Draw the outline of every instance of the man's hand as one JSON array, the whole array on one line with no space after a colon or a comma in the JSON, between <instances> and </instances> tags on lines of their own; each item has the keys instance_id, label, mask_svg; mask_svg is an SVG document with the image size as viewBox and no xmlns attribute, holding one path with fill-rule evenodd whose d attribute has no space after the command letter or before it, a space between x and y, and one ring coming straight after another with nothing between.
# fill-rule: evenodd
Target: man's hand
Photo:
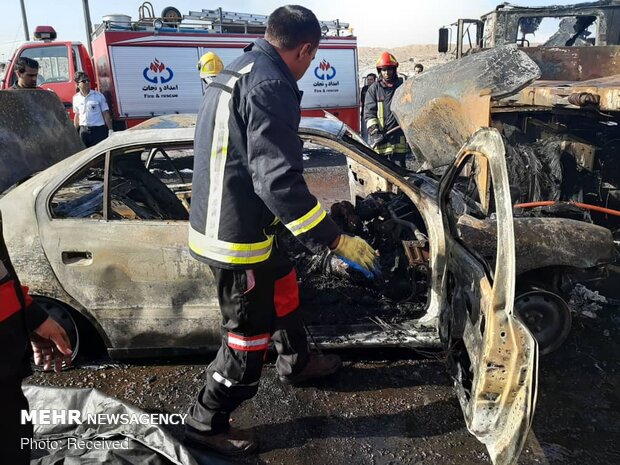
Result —
<instances>
[{"instance_id":1,"label":"man's hand","mask_svg":"<svg viewBox=\"0 0 620 465\"><path fill-rule=\"evenodd\" d=\"M72 353L71 344L65 330L55 321L49 316L44 322L31 333L30 337L34 355L34 361L35 365L43 365L44 372L52 369L52 363L56 372L61 372L63 361L70 366Z\"/></svg>"},{"instance_id":2,"label":"man's hand","mask_svg":"<svg viewBox=\"0 0 620 465\"><path fill-rule=\"evenodd\" d=\"M375 266L376 253L368 243L358 236L350 236L342 234L339 239L338 243L333 250L335 254L354 263L371 272L374 272Z\"/></svg>"},{"instance_id":3,"label":"man's hand","mask_svg":"<svg viewBox=\"0 0 620 465\"><path fill-rule=\"evenodd\" d=\"M114 130L112 129L108 129L108 137L110 137L114 132Z\"/></svg>"},{"instance_id":4,"label":"man's hand","mask_svg":"<svg viewBox=\"0 0 620 465\"><path fill-rule=\"evenodd\" d=\"M376 125L374 125L370 127L368 131L370 144L373 149L385 141L385 136L383 132L378 129L380 128Z\"/></svg>"}]
</instances>

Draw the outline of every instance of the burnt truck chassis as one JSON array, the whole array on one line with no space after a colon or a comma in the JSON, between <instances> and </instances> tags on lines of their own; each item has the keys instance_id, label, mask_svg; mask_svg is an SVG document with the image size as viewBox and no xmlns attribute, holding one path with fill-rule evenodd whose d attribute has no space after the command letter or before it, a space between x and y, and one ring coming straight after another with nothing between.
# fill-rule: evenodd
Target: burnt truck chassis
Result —
<instances>
[{"instance_id":1,"label":"burnt truck chassis","mask_svg":"<svg viewBox=\"0 0 620 465\"><path fill-rule=\"evenodd\" d=\"M515 215L566 216L602 225L611 229L617 247L620 239L620 161L617 155L620 148L620 4L612 0L543 7L522 7L505 3L476 20L465 19L457 21L456 57L473 56L482 52L516 46L537 66L539 72L529 75L530 81L503 95L492 94L488 125L495 127L504 135L515 204L522 207L515 210ZM551 19L558 20L558 29L549 39L537 46L537 32L542 22ZM448 29L443 27L440 31L440 51L448 51ZM474 69L458 59L461 66L455 72ZM470 25L476 28L475 38L471 36ZM484 59L476 65L484 69Z\"/></svg>"},{"instance_id":2,"label":"burnt truck chassis","mask_svg":"<svg viewBox=\"0 0 620 465\"><path fill-rule=\"evenodd\" d=\"M439 175L452 160L451 156L477 127L492 126L499 130L503 137L509 174L517 243L517 283L535 317L536 312L529 292L534 292L545 313L550 313L548 303L557 308L564 306L548 293L558 296L565 295L578 282L603 290L617 291L612 284L617 281L620 231L620 172L616 154L620 144L619 119L620 113L605 111L593 104L583 88L541 81L541 68L515 44L488 49L434 68L406 82L397 92L392 107L416 156L417 169ZM492 237L486 229L494 225L468 221L459 225L462 234L472 234L481 249L493 250L482 236ZM549 95L554 88L556 104L543 106L527 105L525 100L534 94ZM603 90L610 83L598 81L588 83ZM556 318L557 328L570 326L570 322ZM612 76L610 82L620 81ZM571 85L588 85L584 82Z\"/></svg>"}]
</instances>

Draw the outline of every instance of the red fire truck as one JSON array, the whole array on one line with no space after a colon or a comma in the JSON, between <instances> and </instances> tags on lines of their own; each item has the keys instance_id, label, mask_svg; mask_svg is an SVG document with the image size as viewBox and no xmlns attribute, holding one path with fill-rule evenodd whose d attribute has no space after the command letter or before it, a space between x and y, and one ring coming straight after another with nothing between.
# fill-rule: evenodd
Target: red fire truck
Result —
<instances>
[{"instance_id":1,"label":"red fire truck","mask_svg":"<svg viewBox=\"0 0 620 465\"><path fill-rule=\"evenodd\" d=\"M198 111L204 90L196 65L202 54L211 51L217 53L226 65L242 53L245 46L264 34L268 16L227 12L221 9L192 12L183 16L174 8L166 8L160 17L156 17L146 3L141 6L138 21L133 21L127 15L108 15L96 26L92 36L92 61L83 43L56 41L56 34L50 26L36 28L35 37L40 40L25 43L17 50L8 64L0 88L8 88L15 82L14 65L19 57L33 58L40 63L38 84L57 93L70 112L76 88L72 79L77 71L85 71L109 101L116 130L130 127L154 116L178 113L194 113ZM303 116L322 116L327 111L338 117L355 130L359 130L359 107L357 41L345 24L338 21L321 21L324 35L314 62L298 84L303 93L301 105Z\"/></svg>"}]
</instances>

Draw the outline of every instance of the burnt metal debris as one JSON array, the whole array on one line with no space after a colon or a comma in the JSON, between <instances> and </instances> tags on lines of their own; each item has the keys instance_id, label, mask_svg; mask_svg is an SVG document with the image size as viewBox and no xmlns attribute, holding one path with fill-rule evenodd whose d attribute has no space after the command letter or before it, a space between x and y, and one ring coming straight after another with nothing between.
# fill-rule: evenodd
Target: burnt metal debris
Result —
<instances>
[{"instance_id":1,"label":"burnt metal debris","mask_svg":"<svg viewBox=\"0 0 620 465\"><path fill-rule=\"evenodd\" d=\"M414 147L418 161L424 161L424 168L437 168L448 165L454 160L455 155L471 134L479 128L488 126L491 100L513 94L540 77L540 70L528 56L512 45L496 48L433 68L414 79L409 80L396 91L392 108L398 119L409 144Z\"/></svg>"},{"instance_id":2,"label":"burnt metal debris","mask_svg":"<svg viewBox=\"0 0 620 465\"><path fill-rule=\"evenodd\" d=\"M84 148L75 129L66 114L66 110L55 93L44 90L33 90L0 91L0 160L0 193L16 183L36 172L44 169Z\"/></svg>"},{"instance_id":3,"label":"burnt metal debris","mask_svg":"<svg viewBox=\"0 0 620 465\"><path fill-rule=\"evenodd\" d=\"M458 20L456 56L465 58L452 63L462 62L462 70L468 70L466 61L510 44L517 44L520 52L526 54L540 70L540 78L512 94L492 101L487 124L500 130L505 138L515 204L526 204L531 211L517 210L517 214L553 215L577 218L605 226L613 232L617 245L620 234L620 166L617 155L620 144L620 5L616 0L541 7L522 7L505 3L476 20ZM447 95L459 84L455 75L452 82L441 81ZM570 203L552 208L531 203L556 201ZM424 94L428 91L412 80L413 91ZM550 26L557 29L545 39ZM470 27L477 30L472 43ZM436 73L441 74L446 67L438 67Z\"/></svg>"}]
</instances>

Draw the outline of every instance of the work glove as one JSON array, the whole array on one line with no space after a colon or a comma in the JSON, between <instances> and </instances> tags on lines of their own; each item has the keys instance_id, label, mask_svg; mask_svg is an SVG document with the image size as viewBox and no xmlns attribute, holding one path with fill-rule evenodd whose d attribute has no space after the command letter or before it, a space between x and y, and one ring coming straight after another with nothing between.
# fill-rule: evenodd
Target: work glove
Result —
<instances>
[{"instance_id":1,"label":"work glove","mask_svg":"<svg viewBox=\"0 0 620 465\"><path fill-rule=\"evenodd\" d=\"M368 135L369 133L370 144L373 149L385 141L385 136L383 132L378 129L380 128L376 125L374 125L369 128Z\"/></svg>"},{"instance_id":2,"label":"work glove","mask_svg":"<svg viewBox=\"0 0 620 465\"><path fill-rule=\"evenodd\" d=\"M114 130L113 129L109 129L108 132L108 137L110 137L114 132Z\"/></svg>"},{"instance_id":3,"label":"work glove","mask_svg":"<svg viewBox=\"0 0 620 465\"><path fill-rule=\"evenodd\" d=\"M347 263L354 267L358 266L367 272L374 273L376 267L375 265L376 253L368 243L358 236L350 236L344 234L340 235L338 244L332 252L343 259Z\"/></svg>"}]
</instances>

